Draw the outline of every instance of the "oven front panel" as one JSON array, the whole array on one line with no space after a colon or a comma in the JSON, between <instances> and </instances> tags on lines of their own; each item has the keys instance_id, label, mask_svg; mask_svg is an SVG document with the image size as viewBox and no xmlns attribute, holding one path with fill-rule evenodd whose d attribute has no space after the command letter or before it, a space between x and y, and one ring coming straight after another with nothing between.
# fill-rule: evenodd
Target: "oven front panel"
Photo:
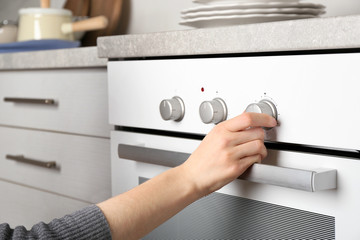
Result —
<instances>
[{"instance_id":1,"label":"oven front panel","mask_svg":"<svg viewBox=\"0 0 360 240\"><path fill-rule=\"evenodd\" d=\"M110 62L108 66L109 82L109 103L110 123L114 125L166 130L170 131L206 134L215 124L204 124L201 120L199 114L199 107L202 102L220 98L225 102L228 112L227 119L242 113L249 104L266 98L275 104L278 111L279 126L268 133L268 140L330 147L360 150L359 141L360 130L357 126L360 121L360 113L358 105L360 101L358 64L360 60L360 54L356 53L347 54L336 54L281 56L192 59L126 61ZM183 100L185 107L185 115L181 121L166 121L161 118L159 111L160 102L165 99L170 99L175 96L179 97Z\"/></svg>"},{"instance_id":2,"label":"oven front panel","mask_svg":"<svg viewBox=\"0 0 360 240\"><path fill-rule=\"evenodd\" d=\"M233 208L241 213L241 205L246 203L255 208L262 206L266 216L259 215L260 218L271 219L283 219L279 214L286 214L282 217L298 218L293 227L304 221L315 220L309 225L321 224L317 227L327 227L331 235L331 226L335 227L335 233L336 239L360 239L360 230L357 226L360 219L360 209L357 205L360 201L360 193L358 189L360 180L356 173L360 171L360 165L354 160L316 155L278 151L269 151L269 156L262 163L270 165L301 169L310 169L323 168L336 169L338 177L337 184L337 189L314 192L309 192L265 184L254 183L241 180L235 180L217 192L218 196L202 199L197 202L196 208L202 215L211 210L198 206L216 206L220 204L225 204L227 208ZM167 167L125 159L120 159L118 150L119 144L123 144L135 146L188 153L193 152L200 142L196 140L119 131L115 131L111 133L112 175L113 196L122 193L138 185L144 179L149 179L168 169ZM188 217L189 209L183 214L173 220L177 225L180 220ZM288 227L280 222L277 226L279 234ZM219 224L216 219L203 225ZM260 220L258 225L252 227L261 228ZM228 219L229 215L224 215L224 219ZM231 227L233 232L237 228ZM274 239L285 235L278 235ZM236 219L240 221L242 216ZM306 227L301 231L307 231ZM261 229L265 233L267 229ZM253 228L252 233L257 231ZM327 237L323 239L333 239ZM280 207L284 212L280 211Z\"/></svg>"},{"instance_id":3,"label":"oven front panel","mask_svg":"<svg viewBox=\"0 0 360 240\"><path fill-rule=\"evenodd\" d=\"M335 239L335 218L330 216L264 202L220 193L213 193L190 205L182 211L150 233L144 239L177 239L181 240L186 239L326 239ZM140 178L140 184L148 179Z\"/></svg>"}]
</instances>

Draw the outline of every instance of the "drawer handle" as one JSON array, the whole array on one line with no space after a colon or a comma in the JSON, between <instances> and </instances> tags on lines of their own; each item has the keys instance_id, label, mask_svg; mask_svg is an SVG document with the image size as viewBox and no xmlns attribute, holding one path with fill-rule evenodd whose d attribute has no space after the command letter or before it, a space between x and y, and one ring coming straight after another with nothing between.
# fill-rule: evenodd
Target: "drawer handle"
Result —
<instances>
[{"instance_id":1,"label":"drawer handle","mask_svg":"<svg viewBox=\"0 0 360 240\"><path fill-rule=\"evenodd\" d=\"M6 155L6 159L13 160L18 162L25 163L42 167L49 168L56 168L56 163L55 161L51 161L45 162L32 159L28 158L26 158L22 155Z\"/></svg>"},{"instance_id":2,"label":"drawer handle","mask_svg":"<svg viewBox=\"0 0 360 240\"><path fill-rule=\"evenodd\" d=\"M53 99L45 99L27 98L21 98L5 97L4 100L6 102L22 103L31 104L40 104L51 105L55 105L55 100Z\"/></svg>"}]
</instances>

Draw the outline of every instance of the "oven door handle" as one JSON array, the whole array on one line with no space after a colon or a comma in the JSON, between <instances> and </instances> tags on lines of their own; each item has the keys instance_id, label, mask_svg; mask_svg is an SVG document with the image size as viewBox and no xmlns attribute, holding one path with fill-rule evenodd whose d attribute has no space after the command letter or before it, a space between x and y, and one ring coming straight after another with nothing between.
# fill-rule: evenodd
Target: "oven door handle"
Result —
<instances>
[{"instance_id":1,"label":"oven door handle","mask_svg":"<svg viewBox=\"0 0 360 240\"><path fill-rule=\"evenodd\" d=\"M261 183L279 186L313 192L322 190L335 189L337 185L337 171L334 169L326 169L306 170L290 168L261 164L255 164L238 178L252 182ZM154 164L170 167L174 167L179 165L186 161L190 155L189 153L178 152L130 145L124 144L118 144L118 158L132 160L139 162Z\"/></svg>"}]
</instances>

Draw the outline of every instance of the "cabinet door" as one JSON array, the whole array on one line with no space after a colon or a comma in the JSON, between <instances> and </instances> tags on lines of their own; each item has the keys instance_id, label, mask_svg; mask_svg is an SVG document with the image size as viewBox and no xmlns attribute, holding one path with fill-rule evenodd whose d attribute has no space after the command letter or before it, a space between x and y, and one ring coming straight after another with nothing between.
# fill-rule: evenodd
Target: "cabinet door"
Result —
<instances>
[{"instance_id":1,"label":"cabinet door","mask_svg":"<svg viewBox=\"0 0 360 240\"><path fill-rule=\"evenodd\" d=\"M14 126L49 130L98 136L109 137L108 113L107 100L107 76L105 68L97 68L95 69L73 69L53 70L11 71L1 72L0 85L0 124Z\"/></svg>"},{"instance_id":2,"label":"cabinet door","mask_svg":"<svg viewBox=\"0 0 360 240\"><path fill-rule=\"evenodd\" d=\"M70 197L89 202L94 203L107 199L110 195L110 139L80 136L39 131L0 127L0 178ZM35 165L33 163L56 162L56 166L51 168Z\"/></svg>"},{"instance_id":3,"label":"cabinet door","mask_svg":"<svg viewBox=\"0 0 360 240\"><path fill-rule=\"evenodd\" d=\"M8 223L13 228L19 225L24 225L28 230L35 224L41 221L47 223L56 218L58 218L87 206L90 203L75 200L66 197L45 192L0 180L0 188L2 193L0 199L0 223Z\"/></svg>"}]
</instances>

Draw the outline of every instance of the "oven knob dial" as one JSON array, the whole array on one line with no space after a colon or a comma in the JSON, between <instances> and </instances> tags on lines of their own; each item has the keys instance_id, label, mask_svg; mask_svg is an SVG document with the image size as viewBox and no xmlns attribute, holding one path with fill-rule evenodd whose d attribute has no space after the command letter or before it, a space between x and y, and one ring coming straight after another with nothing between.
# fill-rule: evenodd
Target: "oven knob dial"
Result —
<instances>
[{"instance_id":1,"label":"oven knob dial","mask_svg":"<svg viewBox=\"0 0 360 240\"><path fill-rule=\"evenodd\" d=\"M253 103L249 105L248 106L245 111L247 112L264 113L269 115L273 117L277 120L277 116L278 116L277 110L275 104L268 100L264 100L261 100L257 103ZM272 128L268 128L266 129L270 129Z\"/></svg>"},{"instance_id":2,"label":"oven knob dial","mask_svg":"<svg viewBox=\"0 0 360 240\"><path fill-rule=\"evenodd\" d=\"M169 120L180 121L183 119L185 111L185 107L183 101L180 97L174 97L171 99L166 99L161 101L159 108L161 116L164 120Z\"/></svg>"},{"instance_id":3,"label":"oven knob dial","mask_svg":"<svg viewBox=\"0 0 360 240\"><path fill-rule=\"evenodd\" d=\"M226 120L227 116L227 108L225 103L222 99L218 98L216 98L211 101L205 101L201 103L199 110L201 120L206 124L213 123L215 124L220 122Z\"/></svg>"}]
</instances>

